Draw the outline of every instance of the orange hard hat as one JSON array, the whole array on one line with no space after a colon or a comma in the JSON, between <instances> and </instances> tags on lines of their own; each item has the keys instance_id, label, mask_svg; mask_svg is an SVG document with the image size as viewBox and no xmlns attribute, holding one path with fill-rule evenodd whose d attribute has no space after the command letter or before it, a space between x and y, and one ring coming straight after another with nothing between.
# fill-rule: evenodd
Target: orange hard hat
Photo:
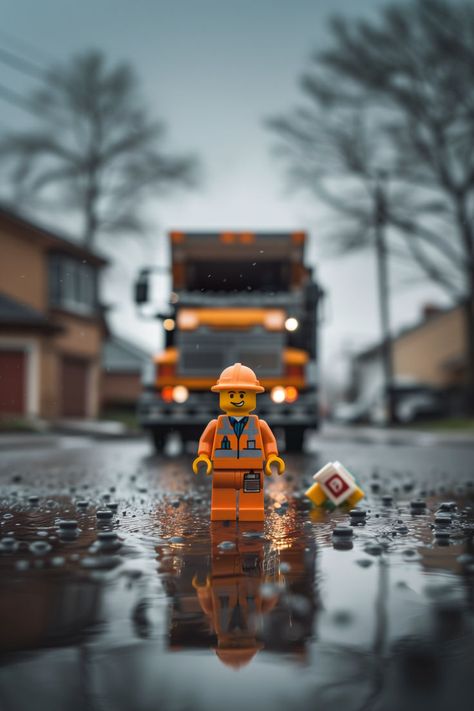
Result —
<instances>
[{"instance_id":1,"label":"orange hard hat","mask_svg":"<svg viewBox=\"0 0 474 711\"><path fill-rule=\"evenodd\" d=\"M255 642L255 646L247 648L221 648L215 649L216 654L222 663L229 667L237 670L246 665L252 660L255 655L263 646Z\"/></svg>"},{"instance_id":2,"label":"orange hard hat","mask_svg":"<svg viewBox=\"0 0 474 711\"><path fill-rule=\"evenodd\" d=\"M264 392L264 388L260 384L253 370L250 368L240 363L237 363L224 369L215 385L211 387L211 391L220 391L230 389L243 389L258 392Z\"/></svg>"}]
</instances>

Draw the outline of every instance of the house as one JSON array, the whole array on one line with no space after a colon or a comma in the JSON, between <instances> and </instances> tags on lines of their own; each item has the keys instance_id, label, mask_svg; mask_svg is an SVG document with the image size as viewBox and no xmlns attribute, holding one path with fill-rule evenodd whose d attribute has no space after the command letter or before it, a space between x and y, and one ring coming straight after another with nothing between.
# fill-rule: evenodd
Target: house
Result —
<instances>
[{"instance_id":1,"label":"house","mask_svg":"<svg viewBox=\"0 0 474 711\"><path fill-rule=\"evenodd\" d=\"M424 308L420 321L404 329L392 338L392 359L394 384L411 384L424 385L445 391L454 391L462 389L465 378L467 345L465 335L463 307L458 305L443 309L429 305ZM353 376L358 400L370 401L383 386L382 344L379 343L353 356Z\"/></svg>"},{"instance_id":2,"label":"house","mask_svg":"<svg viewBox=\"0 0 474 711\"><path fill-rule=\"evenodd\" d=\"M152 363L151 355L147 352L133 344L112 334L104 344L102 359L102 370L101 395L102 409L128 409L135 408L142 386L143 375L145 371Z\"/></svg>"},{"instance_id":3,"label":"house","mask_svg":"<svg viewBox=\"0 0 474 711\"><path fill-rule=\"evenodd\" d=\"M98 284L101 271L107 264L106 260L92 251L30 221L4 205L0 205L0 417L23 417L52 419L68 417L94 417L98 414L101 356L102 345L106 330L102 307L98 299Z\"/></svg>"}]
</instances>

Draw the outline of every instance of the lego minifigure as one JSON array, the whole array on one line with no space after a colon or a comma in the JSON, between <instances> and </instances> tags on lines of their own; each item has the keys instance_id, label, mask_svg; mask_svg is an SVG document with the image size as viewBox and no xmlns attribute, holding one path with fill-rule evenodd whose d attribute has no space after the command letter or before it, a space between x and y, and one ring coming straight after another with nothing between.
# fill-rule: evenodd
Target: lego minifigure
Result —
<instances>
[{"instance_id":1,"label":"lego minifigure","mask_svg":"<svg viewBox=\"0 0 474 711\"><path fill-rule=\"evenodd\" d=\"M263 532L263 523L250 522L232 527L227 526L223 521L211 524L211 552L210 571L204 584L199 583L198 576L194 576L192 583L195 589L200 606L207 617L217 641L215 652L220 661L231 668L238 669L248 664L264 645L261 639L263 627L263 616L269 613L278 603L278 589L275 584L270 586L271 594L264 594L264 583L275 582L275 577L267 576L264 559L265 555L265 542L263 537L246 536L247 533Z\"/></svg>"},{"instance_id":2,"label":"lego minifigure","mask_svg":"<svg viewBox=\"0 0 474 711\"><path fill-rule=\"evenodd\" d=\"M335 506L346 503L353 507L364 497L364 493L357 484L352 474L339 462L335 461L327 464L313 476L315 483L304 493L312 502L318 506L329 503Z\"/></svg>"},{"instance_id":3,"label":"lego minifigure","mask_svg":"<svg viewBox=\"0 0 474 711\"><path fill-rule=\"evenodd\" d=\"M211 511L211 520L235 520L237 515L237 496L239 492L239 519L243 521L264 521L263 471L269 477L272 473L272 465L276 466L279 475L283 474L285 467L284 461L279 457L276 440L268 424L252 413L256 406L256 394L264 391L252 369L240 363L236 363L224 370L211 390L219 393L219 406L226 413L209 422L199 441L198 456L193 462L193 471L197 474L201 465L205 465L207 475L213 473Z\"/></svg>"}]
</instances>

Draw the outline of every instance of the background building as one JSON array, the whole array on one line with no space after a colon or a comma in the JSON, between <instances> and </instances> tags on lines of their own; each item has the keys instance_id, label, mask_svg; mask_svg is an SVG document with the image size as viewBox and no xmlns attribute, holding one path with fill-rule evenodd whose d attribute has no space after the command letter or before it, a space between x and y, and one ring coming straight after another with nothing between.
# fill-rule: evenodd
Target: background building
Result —
<instances>
[{"instance_id":1,"label":"background building","mask_svg":"<svg viewBox=\"0 0 474 711\"><path fill-rule=\"evenodd\" d=\"M98 300L98 283L101 270L107 263L105 259L91 251L29 221L4 206L0 206L0 417L22 417L53 419L67 417L95 417L98 413L101 358L102 343L106 332L103 310Z\"/></svg>"},{"instance_id":2,"label":"background building","mask_svg":"<svg viewBox=\"0 0 474 711\"><path fill-rule=\"evenodd\" d=\"M424 308L421 320L414 325L403 330L392 339L392 351L393 373L395 388L426 386L444 393L446 410L454 412L463 409L463 393L466 374L466 343L462 307L458 305L447 309L441 309L430 305ZM356 354L352 361L354 392L357 401L368 403L375 401L383 389L383 375L382 344L379 343Z\"/></svg>"},{"instance_id":3,"label":"background building","mask_svg":"<svg viewBox=\"0 0 474 711\"><path fill-rule=\"evenodd\" d=\"M151 364L151 354L126 340L115 336L110 336L104 344L102 360L101 405L103 410L118 409L135 409L142 388L142 376L145 368L149 368Z\"/></svg>"}]
</instances>

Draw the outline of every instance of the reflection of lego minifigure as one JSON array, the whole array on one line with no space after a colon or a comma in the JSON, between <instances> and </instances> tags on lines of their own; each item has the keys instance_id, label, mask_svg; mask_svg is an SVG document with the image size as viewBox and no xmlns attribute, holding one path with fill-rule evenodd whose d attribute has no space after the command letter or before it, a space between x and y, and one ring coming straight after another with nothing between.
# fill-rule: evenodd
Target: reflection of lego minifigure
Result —
<instances>
[{"instance_id":1,"label":"reflection of lego minifigure","mask_svg":"<svg viewBox=\"0 0 474 711\"><path fill-rule=\"evenodd\" d=\"M252 531L240 528L231 529L226 524L219 522L211 525L212 559L211 571L204 584L200 584L196 575L193 580L193 586L196 590L199 604L209 620L211 628L217 639L216 654L222 663L236 669L246 665L264 645L260 639L263 616L275 607L278 597L276 590L270 595L262 595L262 584L265 580L264 573L264 542L262 538L250 535L246 538L245 533L255 534L255 524L239 524L239 526L253 526ZM235 544L223 548L223 542Z\"/></svg>"},{"instance_id":2,"label":"reflection of lego minifigure","mask_svg":"<svg viewBox=\"0 0 474 711\"><path fill-rule=\"evenodd\" d=\"M205 465L207 475L213 473L211 512L211 520L235 520L237 511L237 493L240 492L239 503L239 519L250 521L264 520L263 470L268 477L272 474L272 465L276 465L280 475L284 472L285 464L279 456L275 438L268 424L252 413L256 406L256 393L264 391L252 370L238 362L224 370L211 390L220 393L219 406L226 413L209 422L199 441L198 456L193 463L193 471L197 474L201 464Z\"/></svg>"}]
</instances>

